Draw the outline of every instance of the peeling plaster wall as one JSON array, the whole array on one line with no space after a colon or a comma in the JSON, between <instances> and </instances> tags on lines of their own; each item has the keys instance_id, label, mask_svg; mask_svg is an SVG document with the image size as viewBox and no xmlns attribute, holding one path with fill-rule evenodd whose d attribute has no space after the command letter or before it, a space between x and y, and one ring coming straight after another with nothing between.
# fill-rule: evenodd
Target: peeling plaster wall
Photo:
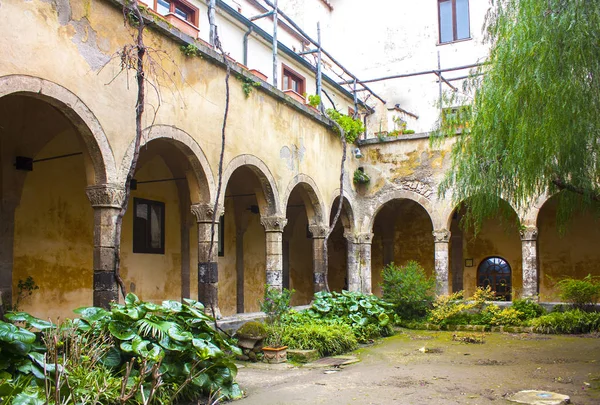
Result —
<instances>
[{"instance_id":1,"label":"peeling plaster wall","mask_svg":"<svg viewBox=\"0 0 600 405\"><path fill-rule=\"evenodd\" d=\"M266 251L265 234L259 215L251 215L249 221L248 228L244 236L244 308L246 312L255 312L259 311L259 300L263 299L266 279L265 266L266 268Z\"/></svg>"}]
</instances>

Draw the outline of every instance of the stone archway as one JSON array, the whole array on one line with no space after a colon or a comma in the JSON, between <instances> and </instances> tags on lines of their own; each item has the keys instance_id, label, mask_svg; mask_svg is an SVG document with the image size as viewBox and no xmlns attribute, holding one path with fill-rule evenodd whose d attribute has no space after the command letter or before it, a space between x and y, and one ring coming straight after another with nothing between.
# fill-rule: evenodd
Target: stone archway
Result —
<instances>
[{"instance_id":1,"label":"stone archway","mask_svg":"<svg viewBox=\"0 0 600 405\"><path fill-rule=\"evenodd\" d=\"M356 255L356 246L354 242L354 233L355 225L354 210L351 201L344 195L342 203L342 209L339 220L335 225L333 231L328 240L328 285L332 291L351 290L357 290L355 279L358 272L358 261ZM339 194L331 201L330 220L330 225L333 220L339 206Z\"/></svg>"},{"instance_id":2,"label":"stone archway","mask_svg":"<svg viewBox=\"0 0 600 405\"><path fill-rule=\"evenodd\" d=\"M312 301L313 293L325 289L325 273L323 251L324 238L328 227L325 221L327 214L323 206L323 200L314 180L305 174L299 174L293 178L287 188L284 201L287 225L283 235L283 285L296 291L292 299L293 305L304 305Z\"/></svg>"},{"instance_id":3,"label":"stone archway","mask_svg":"<svg viewBox=\"0 0 600 405\"><path fill-rule=\"evenodd\" d=\"M0 134L2 174L0 248L0 290L6 303L12 301L12 293L18 279L30 276L37 278L40 289L28 309L42 317L68 314L73 307L92 304L91 300L93 288L89 281L93 277L95 281L104 274L99 252L102 241L94 226L95 217L89 209L86 188L118 182L113 154L101 125L85 103L69 90L53 82L30 76L12 75L0 77L0 111L7 116L2 119L4 133ZM30 169L14 167L16 155L34 160ZM72 281L67 284L55 282L58 274ZM56 303L50 309L43 303L48 301Z\"/></svg>"}]
</instances>

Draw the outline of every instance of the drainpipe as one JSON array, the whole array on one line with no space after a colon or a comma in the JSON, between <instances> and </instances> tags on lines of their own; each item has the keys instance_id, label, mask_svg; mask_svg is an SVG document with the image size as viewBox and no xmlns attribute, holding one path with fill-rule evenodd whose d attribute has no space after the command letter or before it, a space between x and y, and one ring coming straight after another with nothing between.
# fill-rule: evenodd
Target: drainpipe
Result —
<instances>
[{"instance_id":1,"label":"drainpipe","mask_svg":"<svg viewBox=\"0 0 600 405\"><path fill-rule=\"evenodd\" d=\"M248 67L248 39L249 35L253 32L253 27L251 24L249 28L245 33L243 39L243 64Z\"/></svg>"}]
</instances>

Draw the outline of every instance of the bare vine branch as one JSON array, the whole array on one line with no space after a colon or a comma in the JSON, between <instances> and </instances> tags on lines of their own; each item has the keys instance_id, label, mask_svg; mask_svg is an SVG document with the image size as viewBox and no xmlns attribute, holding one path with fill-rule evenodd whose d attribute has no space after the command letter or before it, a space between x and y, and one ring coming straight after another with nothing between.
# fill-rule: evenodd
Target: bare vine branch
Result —
<instances>
[{"instance_id":1,"label":"bare vine branch","mask_svg":"<svg viewBox=\"0 0 600 405\"><path fill-rule=\"evenodd\" d=\"M323 251L324 269L324 277L325 289L328 293L330 291L328 281L328 241L330 236L334 229L336 224L340 217L343 206L344 192L344 181L345 163L347 155L347 144L344 129L334 120L330 121L338 128L342 145L342 156L340 170L340 190L338 206L334 218L325 234Z\"/></svg>"}]
</instances>

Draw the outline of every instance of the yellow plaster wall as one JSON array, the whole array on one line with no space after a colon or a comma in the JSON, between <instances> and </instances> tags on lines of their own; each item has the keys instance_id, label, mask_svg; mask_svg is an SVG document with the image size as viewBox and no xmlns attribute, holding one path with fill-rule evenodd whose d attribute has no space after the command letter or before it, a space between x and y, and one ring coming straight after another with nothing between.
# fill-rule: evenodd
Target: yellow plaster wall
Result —
<instances>
[{"instance_id":1,"label":"yellow plaster wall","mask_svg":"<svg viewBox=\"0 0 600 405\"><path fill-rule=\"evenodd\" d=\"M143 300L157 302L167 299L177 300L181 299L181 247L180 212L177 186L174 181L140 184L137 190L132 191L128 209L123 221L121 253L122 261L121 271L128 291L133 291ZM165 203L165 254L149 254L133 253L133 201L135 197L158 201ZM135 177L139 181L173 178L171 173L160 156L155 156L138 170Z\"/></svg>"},{"instance_id":2,"label":"yellow plaster wall","mask_svg":"<svg viewBox=\"0 0 600 405\"><path fill-rule=\"evenodd\" d=\"M34 170L27 175L23 189L20 204L15 213L15 225L13 283L14 299L16 299L18 280L32 276L39 288L20 304L20 309L42 318L73 317L72 310L80 306L92 305L93 270L93 210L85 193L86 181L84 163L81 155L34 164ZM44 147L35 158L43 158L76 152L80 149L74 132L64 132L59 134Z\"/></svg>"},{"instance_id":3,"label":"yellow plaster wall","mask_svg":"<svg viewBox=\"0 0 600 405\"><path fill-rule=\"evenodd\" d=\"M559 280L566 277L581 279L590 274L596 277L600 276L600 249L598 249L598 241L600 241L600 223L597 216L593 212L587 211L576 212L566 225L562 233L556 219L557 199L552 197L542 208L538 216L538 244L540 295L541 301L559 301L558 291L554 284Z\"/></svg>"},{"instance_id":4,"label":"yellow plaster wall","mask_svg":"<svg viewBox=\"0 0 600 405\"><path fill-rule=\"evenodd\" d=\"M245 312L254 312L259 311L259 300L262 300L264 293L264 288L266 281L266 238L264 228L260 222L260 215L250 215L248 227L244 235L244 308Z\"/></svg>"},{"instance_id":5,"label":"yellow plaster wall","mask_svg":"<svg viewBox=\"0 0 600 405\"><path fill-rule=\"evenodd\" d=\"M236 262L236 227L234 215L233 199L225 199L224 230L224 255L218 258L219 283L218 294L219 309L223 315L230 315L236 313L237 297L237 289L236 285L237 281Z\"/></svg>"},{"instance_id":6,"label":"yellow plaster wall","mask_svg":"<svg viewBox=\"0 0 600 405\"><path fill-rule=\"evenodd\" d=\"M347 288L347 245L346 240L343 236L343 228L338 222L328 241L328 281L330 290L339 292Z\"/></svg>"},{"instance_id":7,"label":"yellow plaster wall","mask_svg":"<svg viewBox=\"0 0 600 405\"><path fill-rule=\"evenodd\" d=\"M307 237L307 228L308 220L306 214L302 212L298 214L297 218L293 223L293 229L289 244L290 248L289 257L290 288L295 290L291 300L292 305L304 305L310 303L314 294L313 277L313 266L312 239Z\"/></svg>"}]
</instances>

